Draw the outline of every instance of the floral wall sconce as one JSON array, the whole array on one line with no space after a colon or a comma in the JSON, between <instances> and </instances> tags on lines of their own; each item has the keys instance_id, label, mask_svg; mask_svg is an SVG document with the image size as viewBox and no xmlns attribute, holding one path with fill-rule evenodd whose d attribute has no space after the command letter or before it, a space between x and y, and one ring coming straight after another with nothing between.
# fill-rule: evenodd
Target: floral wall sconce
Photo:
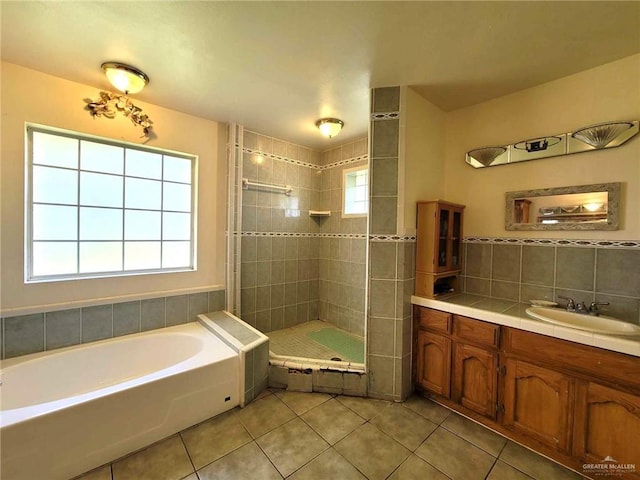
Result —
<instances>
[{"instance_id":1,"label":"floral wall sconce","mask_svg":"<svg viewBox=\"0 0 640 480\"><path fill-rule=\"evenodd\" d=\"M134 67L125 64L114 62L104 62L101 67L112 85L125 94L100 91L100 98L96 100L88 99L83 100L87 103L85 107L94 118L103 116L107 118L115 118L117 112L121 112L132 121L133 125L142 126L145 137L151 137L152 122L148 115L144 114L141 108L137 106L129 99L128 95L140 92L149 82L149 78L145 73Z\"/></svg>"}]
</instances>

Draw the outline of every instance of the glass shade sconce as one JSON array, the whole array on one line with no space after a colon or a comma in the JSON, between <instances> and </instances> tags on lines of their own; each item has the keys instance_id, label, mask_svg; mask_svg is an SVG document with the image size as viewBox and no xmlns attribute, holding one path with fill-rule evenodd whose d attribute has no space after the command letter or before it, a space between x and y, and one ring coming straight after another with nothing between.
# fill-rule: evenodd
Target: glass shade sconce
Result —
<instances>
[{"instance_id":1,"label":"glass shade sconce","mask_svg":"<svg viewBox=\"0 0 640 480\"><path fill-rule=\"evenodd\" d=\"M523 140L510 145L477 148L466 153L465 162L476 168L481 168L538 159L616 147L626 142L639 132L639 120L621 121L603 123L579 129L573 132Z\"/></svg>"}]
</instances>

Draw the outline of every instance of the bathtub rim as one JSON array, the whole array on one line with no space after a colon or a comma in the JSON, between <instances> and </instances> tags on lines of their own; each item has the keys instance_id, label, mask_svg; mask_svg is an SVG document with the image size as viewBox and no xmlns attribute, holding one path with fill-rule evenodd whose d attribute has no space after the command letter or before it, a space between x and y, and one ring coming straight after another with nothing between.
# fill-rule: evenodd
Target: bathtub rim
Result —
<instances>
[{"instance_id":1,"label":"bathtub rim","mask_svg":"<svg viewBox=\"0 0 640 480\"><path fill-rule=\"evenodd\" d=\"M195 321L184 324L111 338L98 341L30 354L3 360L0 364L0 375L4 369L55 355L61 355L73 350L95 348L102 345L120 341L125 338L129 339L177 333L186 333L190 335L202 335L210 345L221 346L226 349L225 355L216 355L213 359L206 351L206 347L186 359L163 369L154 371L141 376L101 388L69 397L31 405L0 411L0 430L26 422L65 409L122 391L138 387L155 381L174 376L189 370L194 370L218 362L237 357L237 352L216 335L199 322ZM245 359L239 358L240 372L244 370L242 362Z\"/></svg>"}]
</instances>

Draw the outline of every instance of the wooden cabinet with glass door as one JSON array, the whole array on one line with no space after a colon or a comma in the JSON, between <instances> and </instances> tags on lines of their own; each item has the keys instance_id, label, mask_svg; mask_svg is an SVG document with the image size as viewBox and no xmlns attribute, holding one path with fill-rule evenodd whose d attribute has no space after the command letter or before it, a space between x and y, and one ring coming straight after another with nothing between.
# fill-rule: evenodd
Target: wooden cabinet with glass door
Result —
<instances>
[{"instance_id":1,"label":"wooden cabinet with glass door","mask_svg":"<svg viewBox=\"0 0 640 480\"><path fill-rule=\"evenodd\" d=\"M417 203L416 287L416 295L431 298L440 297L458 290L458 275L462 269L462 255L463 211L465 206L437 200Z\"/></svg>"}]
</instances>

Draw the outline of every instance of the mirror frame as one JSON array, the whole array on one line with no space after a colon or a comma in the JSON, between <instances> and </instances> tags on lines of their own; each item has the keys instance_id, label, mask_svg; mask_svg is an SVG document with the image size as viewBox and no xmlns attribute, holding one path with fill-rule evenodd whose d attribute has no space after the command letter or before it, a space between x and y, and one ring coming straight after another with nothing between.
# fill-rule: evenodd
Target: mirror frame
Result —
<instances>
[{"instance_id":1,"label":"mirror frame","mask_svg":"<svg viewBox=\"0 0 640 480\"><path fill-rule=\"evenodd\" d=\"M506 192L505 225L505 230L527 230L531 231L558 230L570 230L574 231L593 230L617 230L619 226L619 211L621 183L610 183L560 187L510 192ZM607 192L607 221L601 223L571 222L552 224L530 223L514 223L515 200L530 197L586 193L590 192Z\"/></svg>"}]
</instances>

